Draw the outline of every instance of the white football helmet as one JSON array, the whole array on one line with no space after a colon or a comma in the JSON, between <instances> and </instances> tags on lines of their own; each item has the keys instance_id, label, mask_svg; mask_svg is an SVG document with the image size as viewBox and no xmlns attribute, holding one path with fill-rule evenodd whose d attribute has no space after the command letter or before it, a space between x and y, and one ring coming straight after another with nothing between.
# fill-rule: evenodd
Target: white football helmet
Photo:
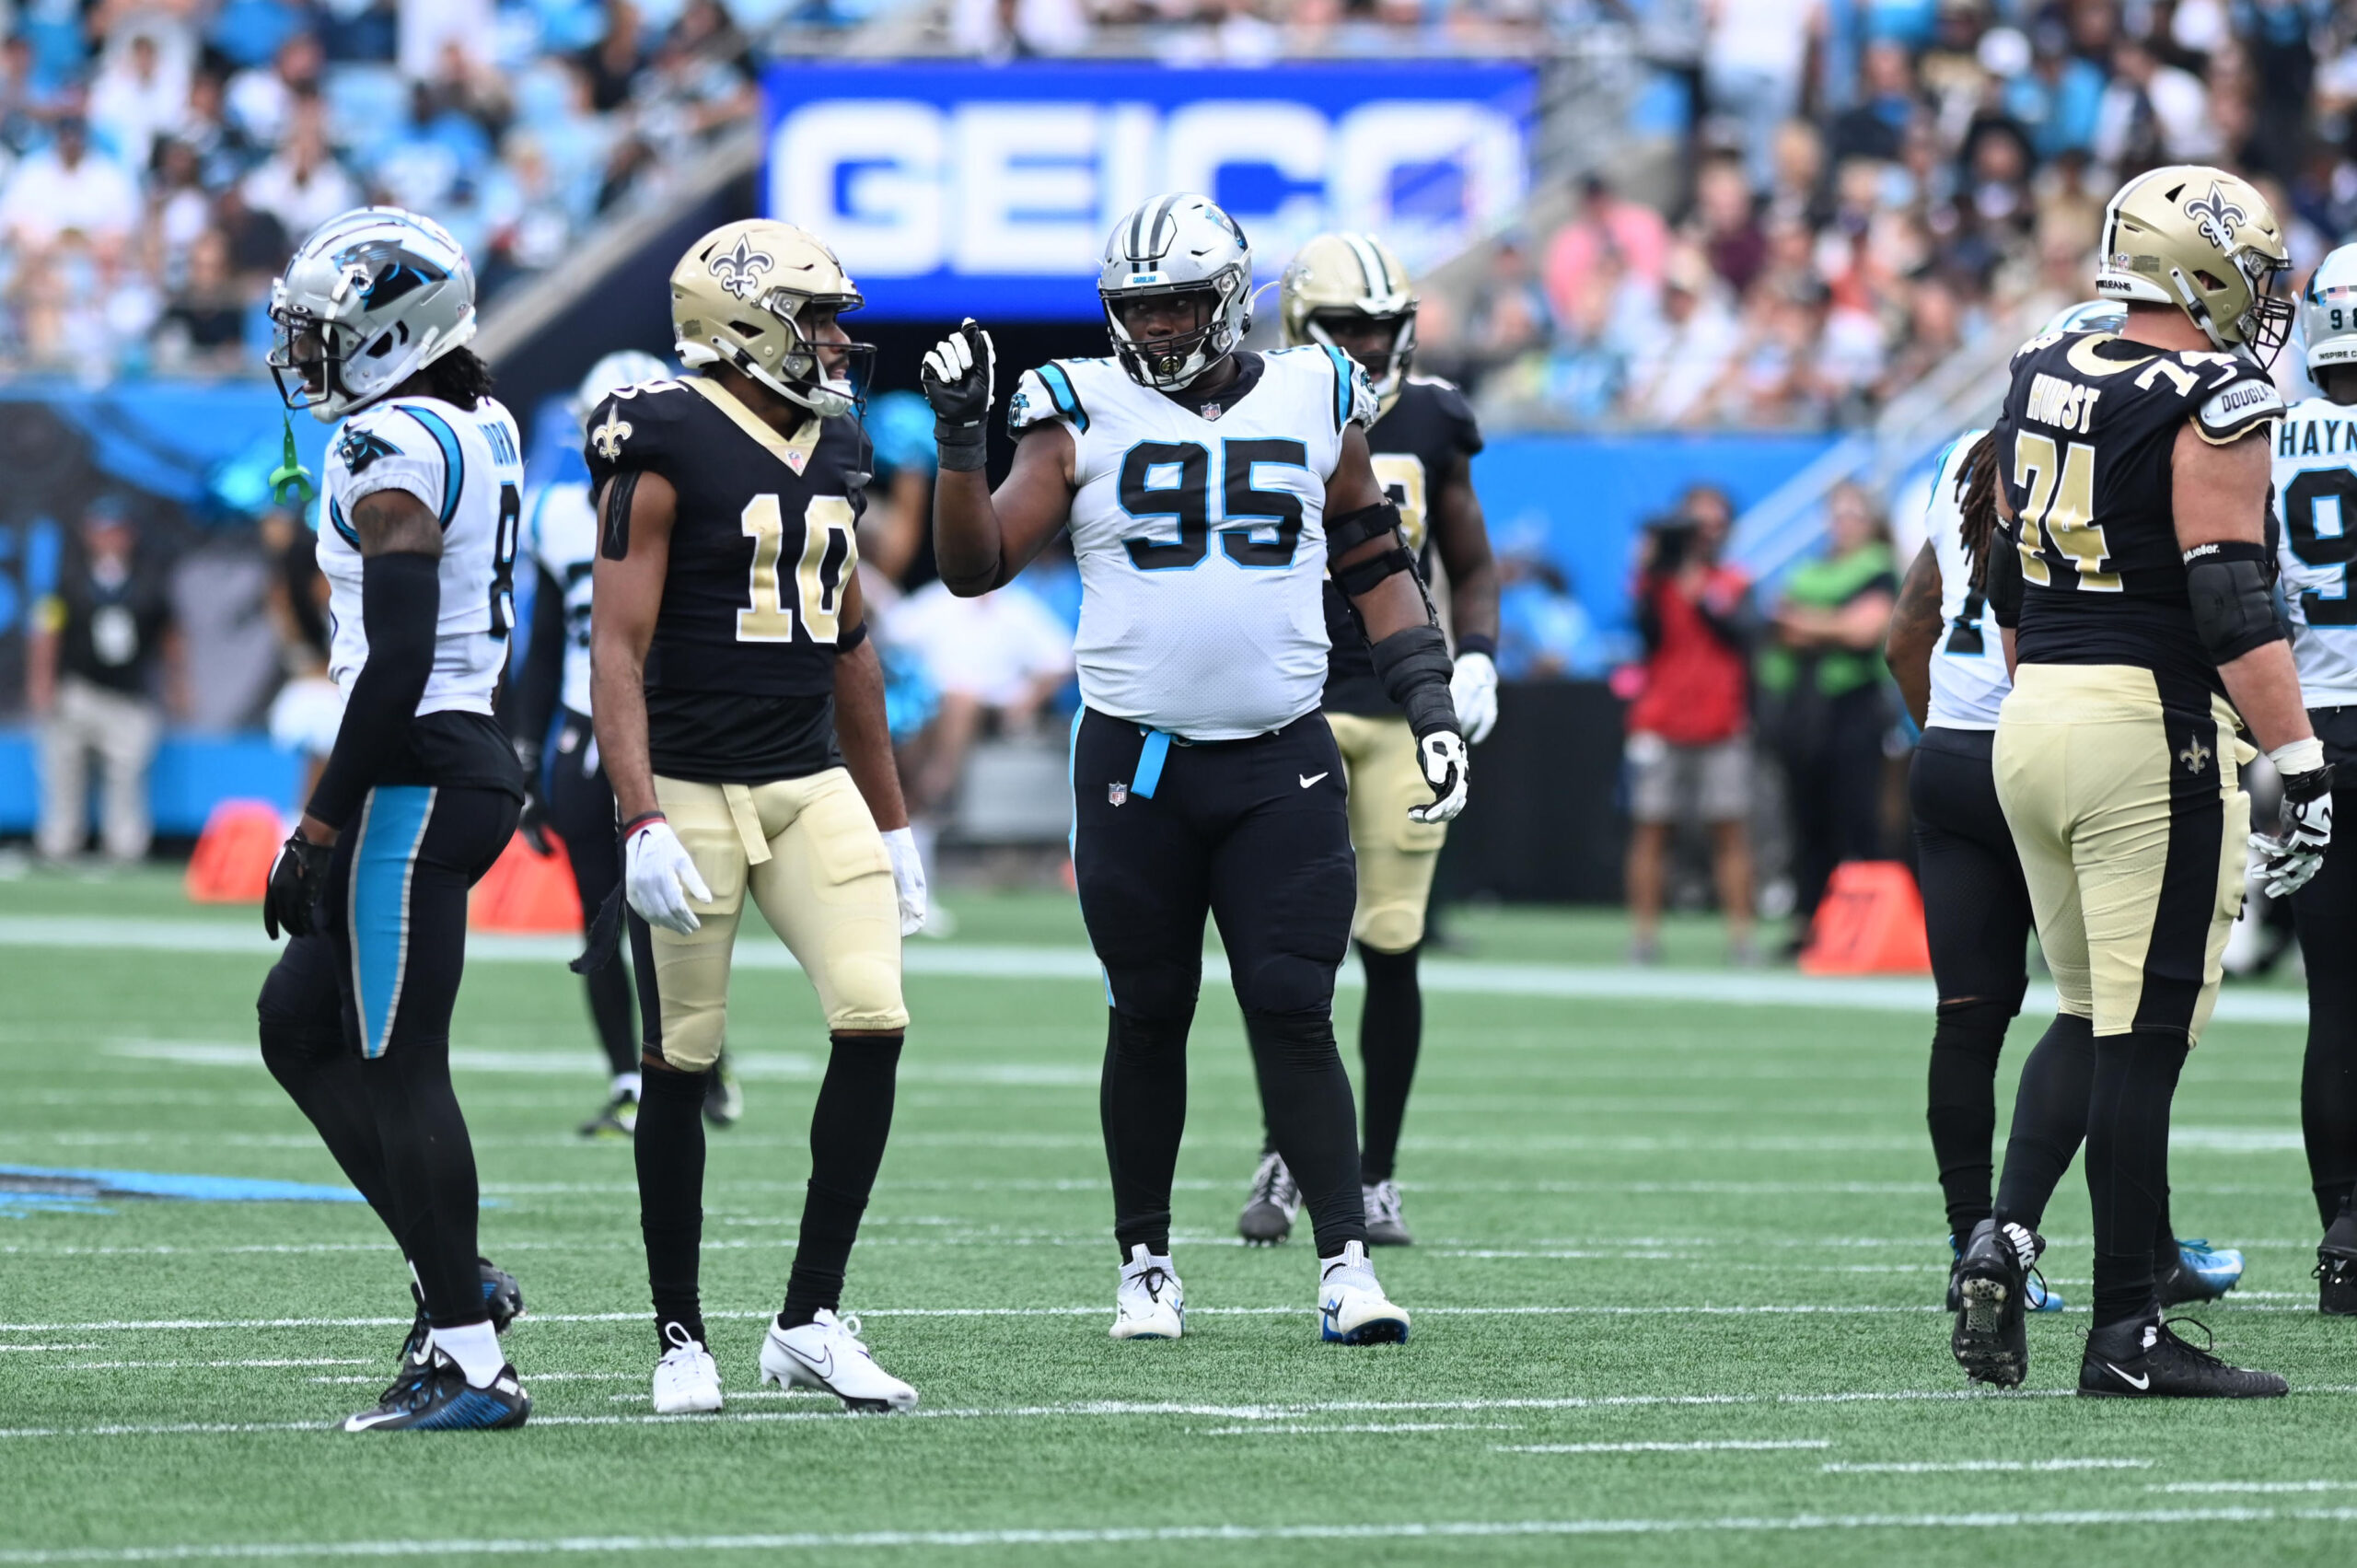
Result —
<instances>
[{"instance_id":1,"label":"white football helmet","mask_svg":"<svg viewBox=\"0 0 2357 1568\"><path fill-rule=\"evenodd\" d=\"M1109 237L1101 264L1098 289L1119 363L1135 382L1167 391L1182 389L1237 346L1251 329L1252 262L1248 242L1237 223L1204 195L1172 192L1150 200L1121 219ZM1124 304L1148 297L1198 296L1196 328L1167 338L1144 340L1134 337L1121 318Z\"/></svg>"},{"instance_id":2,"label":"white football helmet","mask_svg":"<svg viewBox=\"0 0 2357 1568\"><path fill-rule=\"evenodd\" d=\"M571 403L575 418L586 418L621 388L670 377L671 370L660 358L642 351L625 350L608 354L595 363L579 384Z\"/></svg>"},{"instance_id":3,"label":"white football helmet","mask_svg":"<svg viewBox=\"0 0 2357 1568\"><path fill-rule=\"evenodd\" d=\"M269 312L275 331L268 362L286 406L309 409L321 422L332 422L384 396L406 379L471 339L477 328L471 267L455 238L432 220L396 207L366 207L327 220L303 242L273 286Z\"/></svg>"},{"instance_id":4,"label":"white football helmet","mask_svg":"<svg viewBox=\"0 0 2357 1568\"><path fill-rule=\"evenodd\" d=\"M2302 322L2306 366L2312 375L2328 366L2357 363L2357 245L2345 245L2331 251L2315 270L2302 296Z\"/></svg>"}]
</instances>

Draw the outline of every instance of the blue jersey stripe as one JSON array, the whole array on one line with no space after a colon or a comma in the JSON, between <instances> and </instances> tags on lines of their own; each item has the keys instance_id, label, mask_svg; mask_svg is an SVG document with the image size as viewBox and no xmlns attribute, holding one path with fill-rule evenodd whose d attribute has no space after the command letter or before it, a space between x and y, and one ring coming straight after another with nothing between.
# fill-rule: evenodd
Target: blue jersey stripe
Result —
<instances>
[{"instance_id":1,"label":"blue jersey stripe","mask_svg":"<svg viewBox=\"0 0 2357 1568\"><path fill-rule=\"evenodd\" d=\"M363 815L350 875L350 924L354 990L365 1056L373 1060L384 1054L394 1024L405 974L412 869L429 821L435 791L430 786L380 785L372 790Z\"/></svg>"},{"instance_id":2,"label":"blue jersey stripe","mask_svg":"<svg viewBox=\"0 0 2357 1568\"><path fill-rule=\"evenodd\" d=\"M1039 372L1042 382L1047 388L1060 414L1071 420L1079 431L1086 432L1089 424L1088 417L1064 368L1052 361L1042 366Z\"/></svg>"},{"instance_id":3,"label":"blue jersey stripe","mask_svg":"<svg viewBox=\"0 0 2357 1568\"><path fill-rule=\"evenodd\" d=\"M356 530L348 524L341 511L340 505L331 496L329 501L329 515L331 525L338 534L356 550L360 547Z\"/></svg>"},{"instance_id":4,"label":"blue jersey stripe","mask_svg":"<svg viewBox=\"0 0 2357 1568\"><path fill-rule=\"evenodd\" d=\"M454 519L463 487L463 454L458 436L447 422L431 411L404 405L402 410L427 430L441 448L445 463L444 495L438 521L446 531Z\"/></svg>"},{"instance_id":5,"label":"blue jersey stripe","mask_svg":"<svg viewBox=\"0 0 2357 1568\"><path fill-rule=\"evenodd\" d=\"M1330 345L1322 345L1332 366L1336 378L1334 424L1338 432L1343 429L1348 421L1352 402L1353 378L1350 365L1342 352Z\"/></svg>"}]
</instances>

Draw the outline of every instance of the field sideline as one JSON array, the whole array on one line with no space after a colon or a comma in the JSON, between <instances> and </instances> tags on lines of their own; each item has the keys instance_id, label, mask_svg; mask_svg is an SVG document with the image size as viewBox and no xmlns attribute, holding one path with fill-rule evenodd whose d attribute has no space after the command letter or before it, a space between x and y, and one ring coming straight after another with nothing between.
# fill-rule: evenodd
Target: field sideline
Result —
<instances>
[{"instance_id":1,"label":"field sideline","mask_svg":"<svg viewBox=\"0 0 2357 1568\"><path fill-rule=\"evenodd\" d=\"M1267 1253L1232 1244L1232 1219L1259 1141L1248 1065L1232 997L1209 982L1197 1028L1176 1243L1191 1309L1186 1341L1117 1347L1105 1337L1115 1263L1095 1095L1103 1000L1067 899L950 895L967 936L911 948L911 1028L896 1128L847 1300L886 1364L923 1392L916 1418L857 1419L755 1386L760 1324L783 1289L824 1034L806 984L774 961L741 970L731 1008L749 1116L711 1144L705 1296L730 1408L719 1418L657 1421L645 1407L653 1356L628 1148L575 1139L603 1076L560 944L482 950L461 1000L455 1045L485 1184L484 1249L521 1277L531 1312L506 1342L537 1402L523 1434L364 1440L324 1430L381 1388L408 1316L399 1260L356 1202L151 1201L0 1197L0 1563L431 1559L742 1562L792 1550L822 1562L1616 1562L1974 1563L2024 1551L2119 1563L2189 1551L2265 1563L2345 1561L2357 1506L2357 1325L2314 1315L2314 1214L2298 1144L2299 993L2278 986L2235 991L2180 1090L2174 1176L2180 1228L2250 1252L2247 1286L2203 1316L2229 1357L2290 1376L2290 1400L2232 1406L2137 1406L2072 1400L2084 1311L2033 1321L2030 1387L2014 1396L1965 1392L1936 1304L1946 1254L1920 1100L1930 1021L1910 981L1844 986L1721 972L1707 927L1672 930L1673 970L1623 975L1610 916L1468 911L1428 1003L1428 1044L1400 1173L1420 1246L1377 1257L1388 1290L1416 1316L1409 1346L1354 1352L1316 1342L1307 1237ZM38 877L0 884L1 1165L335 1184L338 1173L252 1051L252 999L268 958L252 912L192 910L163 873L95 884ZM2086 1296L2086 1200L2073 1178L2050 1215L2049 1278L2076 1306ZM2043 1024L2038 986L2008 1065Z\"/></svg>"}]
</instances>

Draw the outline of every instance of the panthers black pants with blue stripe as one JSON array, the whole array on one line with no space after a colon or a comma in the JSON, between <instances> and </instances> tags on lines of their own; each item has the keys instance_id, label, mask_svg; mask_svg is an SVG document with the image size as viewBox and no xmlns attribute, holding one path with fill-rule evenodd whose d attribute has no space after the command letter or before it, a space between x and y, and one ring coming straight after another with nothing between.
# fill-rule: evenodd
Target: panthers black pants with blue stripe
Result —
<instances>
[{"instance_id":1,"label":"panthers black pants with blue stripe","mask_svg":"<svg viewBox=\"0 0 2357 1568\"><path fill-rule=\"evenodd\" d=\"M1334 1039L1331 1008L1336 972L1347 951L1356 890L1342 761L1324 716L1315 712L1277 731L1244 740L1189 744L1086 709L1073 729L1074 865L1085 921L1107 981L1109 1023L1100 1100L1120 1249L1168 1252L1171 1185L1187 1109L1185 1046L1199 992L1206 915L1217 922L1255 1063L1271 1135L1300 1187L1324 1258L1365 1237L1353 1095Z\"/></svg>"},{"instance_id":2,"label":"panthers black pants with blue stripe","mask_svg":"<svg viewBox=\"0 0 2357 1568\"><path fill-rule=\"evenodd\" d=\"M385 785L371 790L358 816L339 838L311 935L293 940L269 975L257 1004L263 1056L271 1070L313 1122L345 1173L383 1220L410 1262L435 1326L447 1328L481 1321L486 1317L477 1259L477 1178L469 1133L449 1079L449 1028L463 969L469 889L492 865L515 831L519 803L505 792L483 788Z\"/></svg>"}]
</instances>

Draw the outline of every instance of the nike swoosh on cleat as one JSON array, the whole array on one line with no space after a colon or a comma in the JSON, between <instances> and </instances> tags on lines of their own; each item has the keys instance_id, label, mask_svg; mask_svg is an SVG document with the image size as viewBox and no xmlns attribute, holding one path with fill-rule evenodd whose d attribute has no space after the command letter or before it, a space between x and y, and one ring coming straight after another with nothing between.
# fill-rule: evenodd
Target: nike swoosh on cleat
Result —
<instances>
[{"instance_id":1,"label":"nike swoosh on cleat","mask_svg":"<svg viewBox=\"0 0 2357 1568\"><path fill-rule=\"evenodd\" d=\"M1329 772L1322 772L1318 774L1306 776L1297 775L1300 787L1304 789L1307 789L1329 775Z\"/></svg>"},{"instance_id":2,"label":"nike swoosh on cleat","mask_svg":"<svg viewBox=\"0 0 2357 1568\"><path fill-rule=\"evenodd\" d=\"M2130 1375L2113 1364L2106 1362L2107 1367L2127 1383L2140 1391L2149 1390L2151 1380L2150 1375L2140 1376Z\"/></svg>"},{"instance_id":3,"label":"nike swoosh on cleat","mask_svg":"<svg viewBox=\"0 0 2357 1568\"><path fill-rule=\"evenodd\" d=\"M831 1349L828 1350L823 1359L817 1359L788 1345L788 1353L823 1380L831 1380L832 1363Z\"/></svg>"}]
</instances>

